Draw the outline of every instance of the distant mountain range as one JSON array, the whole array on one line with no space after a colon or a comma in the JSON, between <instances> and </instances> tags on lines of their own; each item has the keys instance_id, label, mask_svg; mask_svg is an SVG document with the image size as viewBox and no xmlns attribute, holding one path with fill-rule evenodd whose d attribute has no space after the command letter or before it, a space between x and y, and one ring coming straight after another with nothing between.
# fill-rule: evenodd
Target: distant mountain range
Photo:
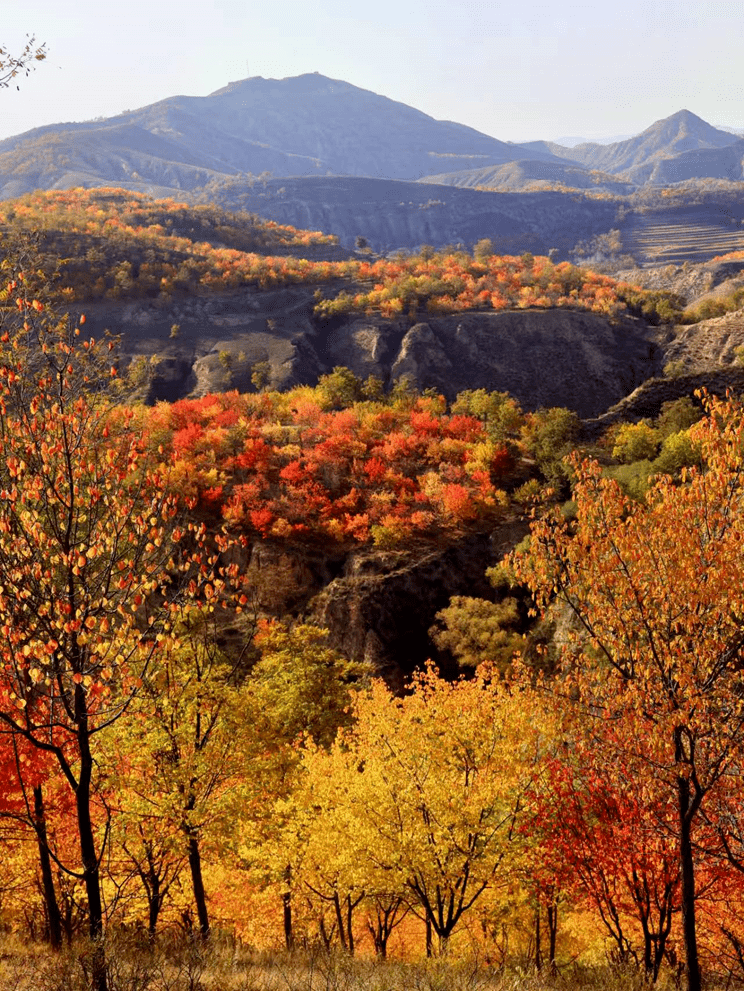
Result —
<instances>
[{"instance_id":1,"label":"distant mountain range","mask_svg":"<svg viewBox=\"0 0 744 991\"><path fill-rule=\"evenodd\" d=\"M203 186L210 176L271 172L275 176L343 175L409 180L444 171L502 164L515 158L514 146L453 122L440 122L413 108L340 81L313 73L281 80L254 77L232 84L206 97L178 96L107 119L75 124L49 125L0 142L0 198L15 196L32 189L109 183L156 191L164 187L187 190ZM551 152L537 151L532 157L545 161L559 161Z\"/></svg>"},{"instance_id":2,"label":"distant mountain range","mask_svg":"<svg viewBox=\"0 0 744 991\"><path fill-rule=\"evenodd\" d=\"M560 249L609 226L595 200L553 211L546 229L544 218L545 202L536 200L533 193L558 190L626 196L642 189L707 178L739 181L744 178L744 138L714 127L685 109L656 123L635 137L607 144L581 143L573 147L542 141L518 144L504 142L457 123L437 120L409 106L316 73L278 80L255 77L232 83L206 97L177 96L111 118L42 127L0 142L0 199L9 199L37 189L113 186L253 211L270 219L338 234L348 246L361 234L377 250L496 236L501 250ZM467 202L442 187L472 188ZM518 196L528 192L534 198L494 200L497 193ZM495 191L487 201L478 199L484 189Z\"/></svg>"},{"instance_id":3,"label":"distant mountain range","mask_svg":"<svg viewBox=\"0 0 744 991\"><path fill-rule=\"evenodd\" d=\"M602 172L609 177L608 188L618 181L636 186L706 176L741 179L744 140L736 134L715 128L685 109L656 123L636 137L610 144L584 143L570 147L541 140L520 145L504 142L457 123L437 120L411 107L346 83L314 73L278 80L253 77L231 84L206 97L176 96L108 119L45 126L0 142L0 199L16 196L33 189L115 184L158 194L167 190L193 191L220 177L271 172L272 176L357 176L395 180L434 180L457 185L490 185L512 190L535 181L564 183L578 189L598 187L597 177L580 173ZM501 169L517 161L520 169Z\"/></svg>"},{"instance_id":4,"label":"distant mountain range","mask_svg":"<svg viewBox=\"0 0 744 991\"><path fill-rule=\"evenodd\" d=\"M566 156L590 169L597 169L617 175L641 185L647 182L659 182L660 178L655 171L659 163L705 149L718 150L736 144L741 145L739 158L744 158L744 142L735 135L715 128L687 110L682 110L668 118L658 121L635 137L608 145L584 144L560 151L571 152ZM738 174L729 178L742 179L741 160ZM697 178L703 178L707 173L703 172ZM669 182L666 177L661 182Z\"/></svg>"}]
</instances>

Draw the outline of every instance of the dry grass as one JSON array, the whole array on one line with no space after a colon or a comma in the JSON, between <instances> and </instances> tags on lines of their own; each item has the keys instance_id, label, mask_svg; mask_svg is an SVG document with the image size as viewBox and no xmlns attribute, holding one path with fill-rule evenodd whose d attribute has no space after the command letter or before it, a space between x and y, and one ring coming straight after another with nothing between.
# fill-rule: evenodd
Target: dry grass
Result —
<instances>
[{"instance_id":1,"label":"dry grass","mask_svg":"<svg viewBox=\"0 0 744 991\"><path fill-rule=\"evenodd\" d=\"M108 945L109 991L569 991L639 991L646 986L637 970L565 967L555 975L535 974L533 970L500 970L482 965L479 961L434 959L411 962L392 961L384 962L338 954L255 954L239 946L219 942L209 948L183 941L160 945L153 951L139 943L118 938ZM10 938L4 941L0 954L0 991L88 991L89 952L82 944L56 955Z\"/></svg>"}]
</instances>

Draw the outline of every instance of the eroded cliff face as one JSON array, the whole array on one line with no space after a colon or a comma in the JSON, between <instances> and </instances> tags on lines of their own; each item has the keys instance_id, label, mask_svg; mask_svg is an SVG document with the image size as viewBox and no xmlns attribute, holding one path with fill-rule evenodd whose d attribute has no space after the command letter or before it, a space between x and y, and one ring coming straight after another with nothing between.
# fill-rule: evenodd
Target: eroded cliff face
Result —
<instances>
[{"instance_id":1,"label":"eroded cliff face","mask_svg":"<svg viewBox=\"0 0 744 991\"><path fill-rule=\"evenodd\" d=\"M585 417L598 416L660 370L664 362L662 341L657 331L636 320L613 322L593 313L560 309L470 313L439 317L424 316L419 322L355 315L322 322L314 316L313 287L290 287L275 291L241 290L213 296L185 297L165 303L146 301L82 305L92 335L99 336L105 327L122 338L122 366L131 365L146 401L169 400L233 388L251 392L251 370L259 361L270 364L270 386L281 389L310 382L341 364L363 378L373 373L388 384L405 375L420 389L435 388L451 399L461 390L481 388L511 392L526 409L564 405Z\"/></svg>"},{"instance_id":2,"label":"eroded cliff face","mask_svg":"<svg viewBox=\"0 0 744 991\"><path fill-rule=\"evenodd\" d=\"M396 689L402 688L408 676L431 657L446 667L452 660L439 655L428 634L438 611L447 606L452 596L465 595L490 598L494 594L485 576L486 569L499 561L527 533L528 523L512 518L491 531L443 539L439 545L425 544L405 550L387 551L365 548L344 553L333 547L306 547L261 541L255 543L246 556L245 569L257 597L259 608L274 614L303 616L329 629L331 644L349 659L364 663Z\"/></svg>"}]
</instances>

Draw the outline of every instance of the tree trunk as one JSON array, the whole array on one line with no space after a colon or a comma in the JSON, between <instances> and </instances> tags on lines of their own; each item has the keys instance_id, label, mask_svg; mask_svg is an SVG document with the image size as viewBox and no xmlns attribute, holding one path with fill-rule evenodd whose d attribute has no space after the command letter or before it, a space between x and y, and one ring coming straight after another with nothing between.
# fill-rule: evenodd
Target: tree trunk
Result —
<instances>
[{"instance_id":1,"label":"tree trunk","mask_svg":"<svg viewBox=\"0 0 744 991\"><path fill-rule=\"evenodd\" d=\"M284 875L284 879L286 887L286 891L282 894L283 908L283 919L285 942L285 947L287 951L291 951L294 947L292 916L291 881L291 866L289 865L285 868Z\"/></svg>"},{"instance_id":2,"label":"tree trunk","mask_svg":"<svg viewBox=\"0 0 744 991\"><path fill-rule=\"evenodd\" d=\"M203 939L208 939L210 934L210 927L202 871L198 837L190 827L187 830L189 844L188 857L192 880L192 884L200 934Z\"/></svg>"},{"instance_id":3,"label":"tree trunk","mask_svg":"<svg viewBox=\"0 0 744 991\"><path fill-rule=\"evenodd\" d=\"M429 916L427 912L425 920L425 928L426 954L427 958L431 958L433 954L432 947L432 924Z\"/></svg>"},{"instance_id":4,"label":"tree trunk","mask_svg":"<svg viewBox=\"0 0 744 991\"><path fill-rule=\"evenodd\" d=\"M160 893L160 879L153 870L150 877L150 889L148 893L148 935L151 943L154 943L156 932L157 923L163 900Z\"/></svg>"},{"instance_id":5,"label":"tree trunk","mask_svg":"<svg viewBox=\"0 0 744 991\"><path fill-rule=\"evenodd\" d=\"M91 967L93 991L107 991L107 980L105 954L103 939L104 932L99 865L91 819L90 790L93 766L88 725L87 702L82 686L76 685L75 701L78 744L80 756L79 778L75 794L79 838L83 868L83 877L88 904L90 937L93 944Z\"/></svg>"},{"instance_id":6,"label":"tree trunk","mask_svg":"<svg viewBox=\"0 0 744 991\"><path fill-rule=\"evenodd\" d=\"M541 930L541 906L538 899L535 914L535 944L534 959L536 972L540 972L542 968Z\"/></svg>"},{"instance_id":7,"label":"tree trunk","mask_svg":"<svg viewBox=\"0 0 744 991\"><path fill-rule=\"evenodd\" d=\"M57 951L62 946L62 924L60 911L55 890L49 850L42 790L41 784L33 787L34 809L34 823L37 836L44 897L49 931L49 941L52 948Z\"/></svg>"},{"instance_id":8,"label":"tree trunk","mask_svg":"<svg viewBox=\"0 0 744 991\"><path fill-rule=\"evenodd\" d=\"M690 797L690 783L687 777L680 775L678 779L681 872L682 876L682 897L681 901L683 932L686 956L687 986L688 991L701 991L701 982L696 933L694 861L691 834Z\"/></svg>"},{"instance_id":9,"label":"tree trunk","mask_svg":"<svg viewBox=\"0 0 744 991\"><path fill-rule=\"evenodd\" d=\"M558 918L558 905L555 901L547 907L547 919L549 938L549 958L550 969L552 974L556 974L556 965L555 961Z\"/></svg>"}]
</instances>

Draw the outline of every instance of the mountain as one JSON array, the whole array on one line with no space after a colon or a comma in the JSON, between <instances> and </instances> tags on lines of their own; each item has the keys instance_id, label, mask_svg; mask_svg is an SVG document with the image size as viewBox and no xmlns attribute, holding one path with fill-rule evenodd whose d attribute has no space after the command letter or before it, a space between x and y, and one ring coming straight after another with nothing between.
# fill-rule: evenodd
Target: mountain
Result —
<instances>
[{"instance_id":1,"label":"mountain","mask_svg":"<svg viewBox=\"0 0 744 991\"><path fill-rule=\"evenodd\" d=\"M637 189L635 185L618 179L614 176L594 170L588 170L577 165L531 160L521 160L502 165L476 169L465 170L426 177L425 182L464 187L491 189L501 191L535 190L545 187L549 188L558 186L624 195L630 194Z\"/></svg>"},{"instance_id":2,"label":"mountain","mask_svg":"<svg viewBox=\"0 0 744 991\"><path fill-rule=\"evenodd\" d=\"M166 188L191 190L206 183L210 176L270 172L275 176L350 175L409 180L444 171L500 164L525 155L521 149L454 122L436 120L418 110L347 83L314 73L279 80L254 77L230 84L206 97L176 96L105 120L47 126L0 142L0 197L6 198L39 188L68 188L75 185L120 185L148 192L161 192ZM536 149L532 157L546 161L559 161L552 153Z\"/></svg>"},{"instance_id":3,"label":"mountain","mask_svg":"<svg viewBox=\"0 0 744 991\"><path fill-rule=\"evenodd\" d=\"M507 143L452 121L438 121L416 109L352 85L314 73L279 80L253 77L232 83L206 97L177 96L107 119L45 126L0 142L0 201L36 190L111 186L191 203L215 203L229 210L247 210L267 219L337 235L347 249L361 236L375 252L460 242L468 246L488 237L500 253L556 251L559 258L569 258L575 246L609 230L628 227L634 212L680 205L661 200L657 186L686 182L684 195L701 204L710 191L688 189L688 179L742 180L742 139L684 111L657 122L635 138L608 145L584 144L571 149L551 142ZM730 213L732 190L718 190L715 208L723 195Z\"/></svg>"},{"instance_id":4,"label":"mountain","mask_svg":"<svg viewBox=\"0 0 744 991\"><path fill-rule=\"evenodd\" d=\"M706 178L740 181L744 179L744 139L740 139L722 148L701 148L686 152L669 159L659 160L654 166L648 181L657 184L668 184Z\"/></svg>"},{"instance_id":5,"label":"mountain","mask_svg":"<svg viewBox=\"0 0 744 991\"><path fill-rule=\"evenodd\" d=\"M653 164L659 160L672 158L686 152L709 148L722 148L737 141L737 136L713 127L702 119L687 110L682 110L675 114L656 122L640 134L627 140L608 145L592 144L578 145L566 151L565 157L569 157L585 167L615 174L623 174L624 178L641 183L646 182L653 171Z\"/></svg>"},{"instance_id":6,"label":"mountain","mask_svg":"<svg viewBox=\"0 0 744 991\"><path fill-rule=\"evenodd\" d=\"M568 148L572 148L577 145L591 143L606 145L623 141L633 136L633 134L624 134L599 138L595 138L594 141L588 138L580 136L561 136L555 140L555 144Z\"/></svg>"}]
</instances>

